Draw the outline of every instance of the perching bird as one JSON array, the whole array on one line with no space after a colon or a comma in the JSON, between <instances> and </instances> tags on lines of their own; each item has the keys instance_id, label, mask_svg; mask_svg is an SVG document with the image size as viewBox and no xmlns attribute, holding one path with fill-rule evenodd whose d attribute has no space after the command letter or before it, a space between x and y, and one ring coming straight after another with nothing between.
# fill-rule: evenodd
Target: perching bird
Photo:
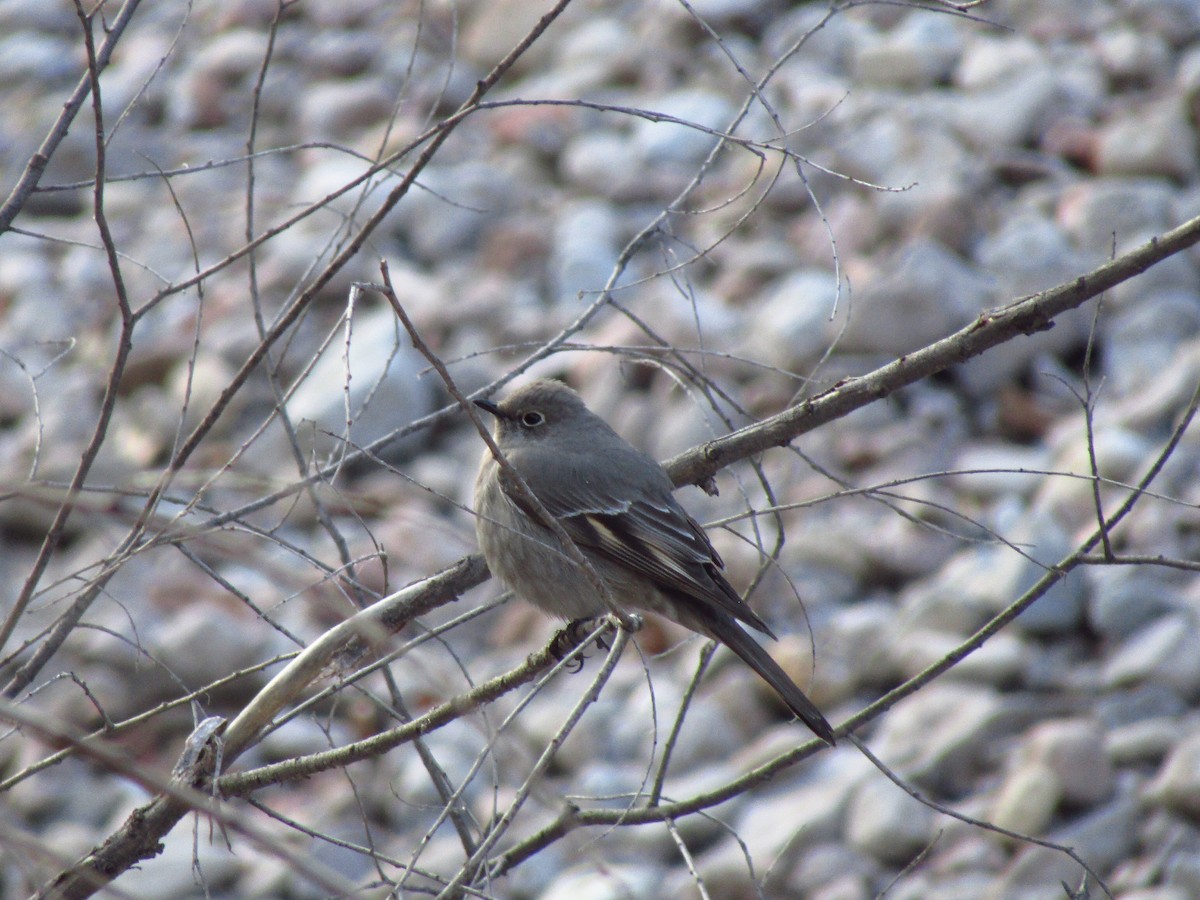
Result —
<instances>
[{"instance_id":1,"label":"perching bird","mask_svg":"<svg viewBox=\"0 0 1200 900\"><path fill-rule=\"evenodd\" d=\"M803 722L826 743L834 744L833 730L819 710L739 623L775 638L765 622L753 612L723 576L723 563L701 526L675 501L671 479L654 459L632 446L586 407L579 395L561 382L538 379L497 403L480 399L476 404L495 417L494 442L546 511L556 520L606 585L613 604L622 609L654 612L724 644L764 679ZM572 560L537 509L523 499L488 449L484 454L475 488L476 527L479 544L492 572L519 596L551 614L569 620L602 616L611 607L582 568Z\"/></svg>"}]
</instances>

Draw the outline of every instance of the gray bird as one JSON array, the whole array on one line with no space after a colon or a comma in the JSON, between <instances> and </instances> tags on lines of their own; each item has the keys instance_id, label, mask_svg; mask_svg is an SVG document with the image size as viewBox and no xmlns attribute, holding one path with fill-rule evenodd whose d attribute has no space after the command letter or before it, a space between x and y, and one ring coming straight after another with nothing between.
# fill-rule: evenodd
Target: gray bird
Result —
<instances>
[{"instance_id":1,"label":"gray bird","mask_svg":"<svg viewBox=\"0 0 1200 900\"><path fill-rule=\"evenodd\" d=\"M671 479L654 459L632 446L586 407L579 395L561 382L538 379L497 403L481 399L475 403L495 417L495 443L547 512L555 519L603 580L615 605L652 612L723 643L764 679L793 711L821 740L834 745L833 730L819 710L739 623L775 638L765 622L753 612L723 576L723 563L701 526L675 501ZM476 528L479 544L492 572L518 595L548 613L571 621L605 615L611 608L591 580L569 556L537 510L522 499L490 452L485 450L475 487Z\"/></svg>"}]
</instances>

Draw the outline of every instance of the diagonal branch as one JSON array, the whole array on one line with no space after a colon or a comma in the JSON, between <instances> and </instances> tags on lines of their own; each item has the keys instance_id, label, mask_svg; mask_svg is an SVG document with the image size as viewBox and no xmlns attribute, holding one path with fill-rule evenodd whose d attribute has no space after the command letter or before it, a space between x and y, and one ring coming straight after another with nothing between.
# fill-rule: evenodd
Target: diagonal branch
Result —
<instances>
[{"instance_id":1,"label":"diagonal branch","mask_svg":"<svg viewBox=\"0 0 1200 900\"><path fill-rule=\"evenodd\" d=\"M905 386L966 361L1006 341L1051 328L1055 317L1088 301L1200 241L1200 216L1067 283L1020 299L996 310L984 312L972 324L918 351L902 357L863 376L845 379L826 391L751 426L680 454L664 464L676 484L700 484L729 464L778 446L783 446L800 435L892 393Z\"/></svg>"}]
</instances>

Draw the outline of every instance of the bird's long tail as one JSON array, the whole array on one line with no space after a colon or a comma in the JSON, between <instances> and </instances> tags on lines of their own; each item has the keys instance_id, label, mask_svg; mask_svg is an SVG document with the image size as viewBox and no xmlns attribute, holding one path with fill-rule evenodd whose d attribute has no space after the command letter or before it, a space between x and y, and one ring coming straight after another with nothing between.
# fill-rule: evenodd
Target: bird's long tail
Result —
<instances>
[{"instance_id":1,"label":"bird's long tail","mask_svg":"<svg viewBox=\"0 0 1200 900\"><path fill-rule=\"evenodd\" d=\"M763 648L740 626L731 618L714 614L704 617L706 629L712 636L730 649L772 687L794 714L821 739L831 746L835 745L832 727L815 705L788 676Z\"/></svg>"}]
</instances>

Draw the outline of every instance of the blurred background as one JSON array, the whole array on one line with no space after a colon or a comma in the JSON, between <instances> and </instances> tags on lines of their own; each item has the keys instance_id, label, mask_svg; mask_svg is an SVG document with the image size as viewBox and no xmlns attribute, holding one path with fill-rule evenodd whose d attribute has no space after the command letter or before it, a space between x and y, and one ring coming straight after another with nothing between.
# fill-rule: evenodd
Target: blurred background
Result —
<instances>
[{"instance_id":1,"label":"blurred background","mask_svg":"<svg viewBox=\"0 0 1200 900\"><path fill-rule=\"evenodd\" d=\"M12 627L0 659L9 694L51 721L83 731L121 724L110 739L149 769L169 771L198 715L233 715L277 669L269 664L368 603L475 551L470 498L482 443L375 291L352 292L387 260L400 302L464 391L546 375L565 379L628 439L662 460L945 337L990 308L1075 278L1200 211L1200 7L1187 0L990 0L968 7L727 0L571 3L440 145L445 122L550 8L530 2L146 3L136 9L101 76L105 250L95 212L96 132L90 96L0 242L0 609ZM1072 314L717 476L718 496L680 492L780 640L770 649L834 721L847 717L956 647L1086 539L1160 455L1200 379L1200 256L1176 255ZM865 729L875 752L922 793L971 816L1074 847L1119 897L1160 900L1200 896L1200 718L1199 442L1188 431L1111 540L1115 551L1162 564L1080 566L998 636ZM844 745L675 825L579 830L533 854L502 879L476 885L484 897L623 897L1058 898L1083 872L1065 853L1003 838L922 807ZM497 853L554 821L568 800L586 810L643 805L702 644L672 625L651 621L527 798L518 789L600 667L600 660L428 735L427 746L479 829L515 810ZM424 761L408 748L257 796L271 815L232 805L369 896L435 894L466 858ZM111 833L146 796L143 789L74 757L36 769L57 748L11 731L0 742L5 889L21 897ZM0 2L0 193L8 195L88 66L80 17L69 3ZM720 786L809 738L753 675L719 651L690 704L666 775L664 797L680 800ZM410 712L419 713L524 660L559 624L507 602L407 651L389 670ZM132 897L325 896L279 858L185 819L166 839L164 853L114 883ZM396 722L378 676L281 725L237 763L243 768L342 745ZM44 571L35 563L71 479L98 433L98 452ZM404 632L409 639L501 596L491 581ZM386 197L430 148L412 190L380 216ZM22 682L21 673L57 628L67 639Z\"/></svg>"}]
</instances>

